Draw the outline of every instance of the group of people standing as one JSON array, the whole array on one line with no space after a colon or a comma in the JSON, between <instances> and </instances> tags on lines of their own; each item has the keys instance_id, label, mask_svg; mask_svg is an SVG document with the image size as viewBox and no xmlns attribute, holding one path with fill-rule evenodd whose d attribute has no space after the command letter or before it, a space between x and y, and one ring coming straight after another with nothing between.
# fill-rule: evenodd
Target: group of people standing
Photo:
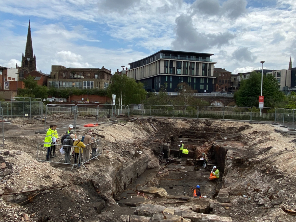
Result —
<instances>
[{"instance_id":1,"label":"group of people standing","mask_svg":"<svg viewBox=\"0 0 296 222\"><path fill-rule=\"evenodd\" d=\"M79 165L84 161L85 163L89 163L90 157L90 150L92 158L96 156L97 150L97 144L95 138L90 130L85 136L78 136L72 132L73 126L71 123L65 135L63 135L61 139L61 143L62 147L61 146L60 152L65 155L65 161L63 162L70 164L71 162L71 155L73 154L74 159L74 163ZM46 160L48 161L55 156L56 145L58 145L58 134L56 130L57 125L50 125L50 127L47 131L44 142L44 147L47 148Z\"/></svg>"}]
</instances>

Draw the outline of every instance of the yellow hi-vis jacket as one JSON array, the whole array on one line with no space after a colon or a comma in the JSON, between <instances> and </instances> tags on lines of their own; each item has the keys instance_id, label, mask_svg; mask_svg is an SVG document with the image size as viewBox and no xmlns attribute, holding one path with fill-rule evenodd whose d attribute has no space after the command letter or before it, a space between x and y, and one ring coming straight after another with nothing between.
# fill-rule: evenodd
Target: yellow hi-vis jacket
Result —
<instances>
[{"instance_id":1,"label":"yellow hi-vis jacket","mask_svg":"<svg viewBox=\"0 0 296 222\"><path fill-rule=\"evenodd\" d=\"M52 139L53 130L50 128L49 128L46 133L46 135L44 141L44 147L51 147Z\"/></svg>"},{"instance_id":2,"label":"yellow hi-vis jacket","mask_svg":"<svg viewBox=\"0 0 296 222\"><path fill-rule=\"evenodd\" d=\"M218 177L219 179L219 170L217 168L215 172L213 172L213 175L215 175L217 179Z\"/></svg>"},{"instance_id":3,"label":"yellow hi-vis jacket","mask_svg":"<svg viewBox=\"0 0 296 222\"><path fill-rule=\"evenodd\" d=\"M189 153L188 149L184 148L183 147L182 154L188 154Z\"/></svg>"},{"instance_id":4,"label":"yellow hi-vis jacket","mask_svg":"<svg viewBox=\"0 0 296 222\"><path fill-rule=\"evenodd\" d=\"M58 135L57 130L51 130L53 131L52 136L53 137L57 138L55 139L58 140Z\"/></svg>"},{"instance_id":5,"label":"yellow hi-vis jacket","mask_svg":"<svg viewBox=\"0 0 296 222\"><path fill-rule=\"evenodd\" d=\"M84 143L79 140L75 140L73 144L74 148L74 152L77 153L79 153L80 148L82 153L83 152L83 148L85 148L86 147Z\"/></svg>"},{"instance_id":6,"label":"yellow hi-vis jacket","mask_svg":"<svg viewBox=\"0 0 296 222\"><path fill-rule=\"evenodd\" d=\"M183 150L184 149L184 145L183 142L180 148L180 150Z\"/></svg>"}]
</instances>

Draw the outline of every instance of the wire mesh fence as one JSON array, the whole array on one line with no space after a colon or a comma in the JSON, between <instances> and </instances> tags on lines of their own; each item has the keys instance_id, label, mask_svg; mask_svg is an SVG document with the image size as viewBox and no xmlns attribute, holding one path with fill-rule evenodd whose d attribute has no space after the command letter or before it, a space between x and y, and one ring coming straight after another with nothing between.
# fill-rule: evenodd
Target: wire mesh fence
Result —
<instances>
[{"instance_id":1,"label":"wire mesh fence","mask_svg":"<svg viewBox=\"0 0 296 222\"><path fill-rule=\"evenodd\" d=\"M34 116L43 116L43 113L45 106L42 101L33 101L29 100L31 101L8 101L10 102L2 101L1 100L0 105L3 110L3 114L4 118L24 117L31 118Z\"/></svg>"}]
</instances>

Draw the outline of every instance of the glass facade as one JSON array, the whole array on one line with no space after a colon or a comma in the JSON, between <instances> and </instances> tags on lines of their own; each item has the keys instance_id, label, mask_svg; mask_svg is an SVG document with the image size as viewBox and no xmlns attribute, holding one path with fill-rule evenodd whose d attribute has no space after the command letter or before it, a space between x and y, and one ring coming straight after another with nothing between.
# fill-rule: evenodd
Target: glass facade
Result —
<instances>
[{"instance_id":1,"label":"glass facade","mask_svg":"<svg viewBox=\"0 0 296 222\"><path fill-rule=\"evenodd\" d=\"M182 61L177 61L177 74L180 75L181 75L182 71Z\"/></svg>"}]
</instances>

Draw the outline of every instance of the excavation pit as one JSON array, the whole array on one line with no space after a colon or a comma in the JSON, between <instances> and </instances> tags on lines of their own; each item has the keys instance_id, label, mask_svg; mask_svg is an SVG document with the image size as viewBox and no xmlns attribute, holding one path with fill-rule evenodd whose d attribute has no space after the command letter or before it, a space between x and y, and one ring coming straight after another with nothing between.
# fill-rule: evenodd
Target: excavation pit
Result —
<instances>
[{"instance_id":1,"label":"excavation pit","mask_svg":"<svg viewBox=\"0 0 296 222\"><path fill-rule=\"evenodd\" d=\"M19 221L25 220L24 213L35 221L82 221L86 222L99 221L125 222L146 221L243 221L257 221L260 217L267 221L293 221L294 199L289 197L296 192L292 185L295 181L289 169L293 169L292 161L295 156L293 138L286 138L276 132L272 126L236 122L181 119L134 119L102 124L92 129L101 139L103 151L98 160L93 160L81 168L72 170L70 166L60 164L39 162L35 160L36 149L32 144L44 141L44 134L35 134L36 131L41 132L44 124L28 124L23 131L21 127L12 122L5 139L7 151L0 153L1 167L0 193L2 197L1 201L0 216L8 221L13 221L9 215L20 215ZM214 164L220 171L220 178L214 182L207 179ZM189 154L178 159L180 141L184 142L184 146L189 150ZM207 198L193 198L193 187L200 185L202 194ZM209 159L207 167L203 168L203 162L198 158L205 152ZM90 122L89 118L80 120L79 125ZM84 128L77 130L77 134L84 134ZM290 173L285 175L283 166L290 166L285 169ZM24 132L20 139L15 135ZM66 128L60 126L61 132ZM10 213L12 208L15 213Z\"/></svg>"}]
</instances>

